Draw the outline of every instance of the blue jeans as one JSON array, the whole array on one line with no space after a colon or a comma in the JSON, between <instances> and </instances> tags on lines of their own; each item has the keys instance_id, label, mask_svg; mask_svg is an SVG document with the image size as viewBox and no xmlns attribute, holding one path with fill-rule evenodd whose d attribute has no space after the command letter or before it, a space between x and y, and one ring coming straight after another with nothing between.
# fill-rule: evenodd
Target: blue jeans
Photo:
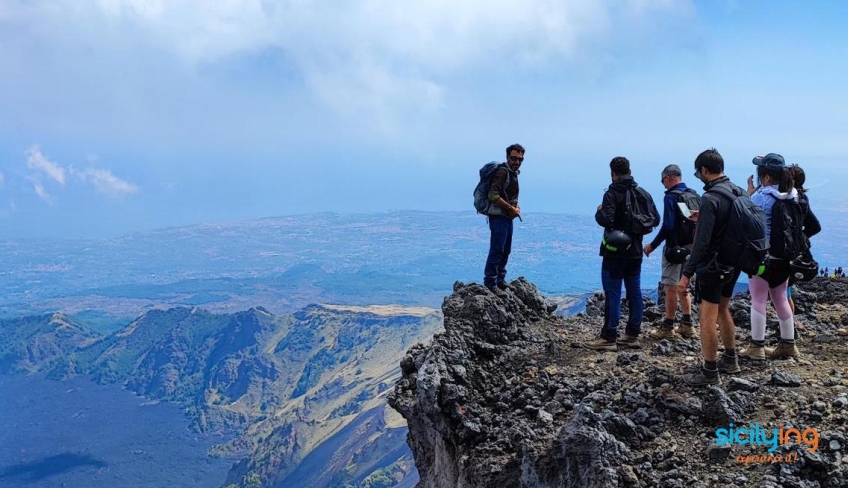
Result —
<instances>
[{"instance_id":1,"label":"blue jeans","mask_svg":"<svg viewBox=\"0 0 848 488\"><path fill-rule=\"evenodd\" d=\"M641 289L641 259L632 259L612 258L604 257L602 264L602 284L605 296L604 325L599 336L612 342L618 338L618 327L621 314L621 304L622 282L624 283L629 310L629 316L626 326L625 333L630 336L638 336L641 331L641 325L643 318L643 305Z\"/></svg>"},{"instance_id":2,"label":"blue jeans","mask_svg":"<svg viewBox=\"0 0 848 488\"><path fill-rule=\"evenodd\" d=\"M490 242L490 246L484 272L484 285L491 288L495 286L499 283L504 283L506 274L506 266L511 250L513 231L513 219L505 216L489 216L488 221L491 233Z\"/></svg>"}]
</instances>

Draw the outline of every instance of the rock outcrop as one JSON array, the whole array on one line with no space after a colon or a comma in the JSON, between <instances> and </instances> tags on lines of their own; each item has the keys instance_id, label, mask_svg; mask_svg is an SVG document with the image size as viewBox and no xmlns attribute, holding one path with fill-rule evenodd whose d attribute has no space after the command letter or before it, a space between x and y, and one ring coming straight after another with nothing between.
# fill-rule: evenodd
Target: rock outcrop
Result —
<instances>
[{"instance_id":1,"label":"rock outcrop","mask_svg":"<svg viewBox=\"0 0 848 488\"><path fill-rule=\"evenodd\" d=\"M521 278L513 282L507 297L500 299L480 285L456 283L452 294L443 301L444 332L435 335L430 345L415 344L400 363L403 375L389 396L389 402L409 423L408 439L420 476L419 487L594 487L659 486L663 487L752 486L834 487L848 484L848 466L841 461L848 427L848 379L845 368L848 347L834 332L847 321L848 282L815 280L795 292L799 322L805 326L797 338L802 358L760 364L742 363L743 372L735 377L723 376L721 385L693 390L681 380L683 371L700 365L700 341L696 338L673 342L642 339L643 348L601 353L581 347L595 336L602 323L602 293L588 299L586 312L567 319L553 315L554 305L539 294L532 284ZM809 444L792 442L770 453L765 445L718 444L716 429L753 424L771 430L780 426L815 429L820 436L816 450ZM744 293L736 298L734 314L747 315L748 298ZM745 317L738 318L737 341L742 346L747 340ZM648 300L649 316L661 321L662 310ZM778 452L784 457L795 452L796 461L773 461Z\"/></svg>"}]
</instances>

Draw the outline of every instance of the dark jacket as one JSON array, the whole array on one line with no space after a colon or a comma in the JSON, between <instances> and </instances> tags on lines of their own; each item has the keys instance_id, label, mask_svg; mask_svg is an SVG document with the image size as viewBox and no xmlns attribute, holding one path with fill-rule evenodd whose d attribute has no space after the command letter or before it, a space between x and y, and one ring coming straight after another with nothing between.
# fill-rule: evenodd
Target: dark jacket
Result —
<instances>
[{"instance_id":1,"label":"dark jacket","mask_svg":"<svg viewBox=\"0 0 848 488\"><path fill-rule=\"evenodd\" d=\"M698 220L695 229L694 243L689 257L684 266L683 275L691 278L699 266L706 265L718 251L720 245L723 238L730 215L732 204L730 200L722 196L708 191L713 187L722 186L732 191L743 194L748 193L731 183L728 177L722 176L704 186L704 193L701 198Z\"/></svg>"},{"instance_id":2,"label":"dark jacket","mask_svg":"<svg viewBox=\"0 0 848 488\"><path fill-rule=\"evenodd\" d=\"M803 225L803 232L806 237L809 238L817 234L821 231L821 226L819 221L811 209L809 204L809 200L806 192L799 192L799 203L801 207L804 218Z\"/></svg>"},{"instance_id":3,"label":"dark jacket","mask_svg":"<svg viewBox=\"0 0 848 488\"><path fill-rule=\"evenodd\" d=\"M629 227L626 218L626 190L639 186L631 176L623 176L610 185L604 195L600 209L595 213L595 219L598 224L606 229L624 230ZM628 250L609 251L601 243L600 250L600 255L605 257L635 259L642 259L643 251L643 236L626 232L632 238L632 245Z\"/></svg>"},{"instance_id":4,"label":"dark jacket","mask_svg":"<svg viewBox=\"0 0 848 488\"><path fill-rule=\"evenodd\" d=\"M663 212L662 223L659 231L651 243L652 248L658 248L665 240L673 237L677 229L678 221L677 196L674 192L678 190L685 191L688 187L682 182L667 190L666 190L663 201Z\"/></svg>"},{"instance_id":5,"label":"dark jacket","mask_svg":"<svg viewBox=\"0 0 848 488\"><path fill-rule=\"evenodd\" d=\"M497 169L492 177L488 198L491 203L488 215L506 215L506 211L493 203L500 198L502 198L513 206L518 206L519 187L518 178L520 171L514 171L507 164ZM504 187L507 178L509 174L509 183Z\"/></svg>"}]
</instances>

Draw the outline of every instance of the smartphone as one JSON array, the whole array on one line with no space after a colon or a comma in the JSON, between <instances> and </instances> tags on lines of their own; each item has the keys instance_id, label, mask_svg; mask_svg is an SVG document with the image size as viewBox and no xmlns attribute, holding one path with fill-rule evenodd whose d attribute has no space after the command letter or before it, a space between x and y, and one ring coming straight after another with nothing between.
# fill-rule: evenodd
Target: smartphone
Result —
<instances>
[{"instance_id":1,"label":"smartphone","mask_svg":"<svg viewBox=\"0 0 848 488\"><path fill-rule=\"evenodd\" d=\"M684 217L689 218L692 214L686 203L682 202L678 202L677 204L681 211Z\"/></svg>"}]
</instances>

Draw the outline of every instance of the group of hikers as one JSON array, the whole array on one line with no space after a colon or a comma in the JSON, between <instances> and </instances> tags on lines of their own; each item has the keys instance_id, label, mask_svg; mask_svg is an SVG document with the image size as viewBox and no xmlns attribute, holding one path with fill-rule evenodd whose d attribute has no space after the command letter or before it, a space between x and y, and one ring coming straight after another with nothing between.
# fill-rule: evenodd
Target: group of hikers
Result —
<instances>
[{"instance_id":1,"label":"group of hikers","mask_svg":"<svg viewBox=\"0 0 848 488\"><path fill-rule=\"evenodd\" d=\"M701 367L682 376L692 386L719 384L719 375L740 373L739 357L759 361L799 356L795 341L794 303L791 298L791 282L814 279L820 271L812 257L809 238L821 231L821 225L809 205L803 168L786 164L783 156L773 153L753 158L757 174L748 178L746 190L732 183L724 173L726 163L716 149L707 149L694 160L694 175L703 185L703 195L685 185L680 167L674 163L663 168L660 179L665 189L661 217L650 194L636 183L631 173L630 163L626 157L614 157L609 164L612 181L595 213L595 220L604 230L600 247L602 284L605 296L603 325L597 338L584 346L599 351L641 347L643 312L641 270L643 257L652 255L663 243L661 281L665 292L665 317L660 327L648 334L651 339L677 340L700 335L703 360ZM495 296L507 296L506 268L511 249L514 218L521 218L518 178L526 149L515 143L506 148L507 162L486 164L480 171L480 181L474 193L476 210L488 216L490 246L484 272L484 284ZM737 351L734 320L728 307L737 281L742 272L749 274L751 335L749 346ZM765 347L767 301L771 299L779 321L780 339L775 348ZM623 284L626 291L626 301L629 310L623 336L619 336ZM690 283L698 306L699 328L693 323ZM659 226L659 231L650 243L643 245L643 238ZM719 359L717 323L724 350ZM676 326L678 305L682 314Z\"/></svg>"},{"instance_id":2,"label":"group of hikers","mask_svg":"<svg viewBox=\"0 0 848 488\"><path fill-rule=\"evenodd\" d=\"M844 271L841 266L836 268L832 271L831 273L827 267L820 269L820 277L829 277L832 279L845 277Z\"/></svg>"}]
</instances>

